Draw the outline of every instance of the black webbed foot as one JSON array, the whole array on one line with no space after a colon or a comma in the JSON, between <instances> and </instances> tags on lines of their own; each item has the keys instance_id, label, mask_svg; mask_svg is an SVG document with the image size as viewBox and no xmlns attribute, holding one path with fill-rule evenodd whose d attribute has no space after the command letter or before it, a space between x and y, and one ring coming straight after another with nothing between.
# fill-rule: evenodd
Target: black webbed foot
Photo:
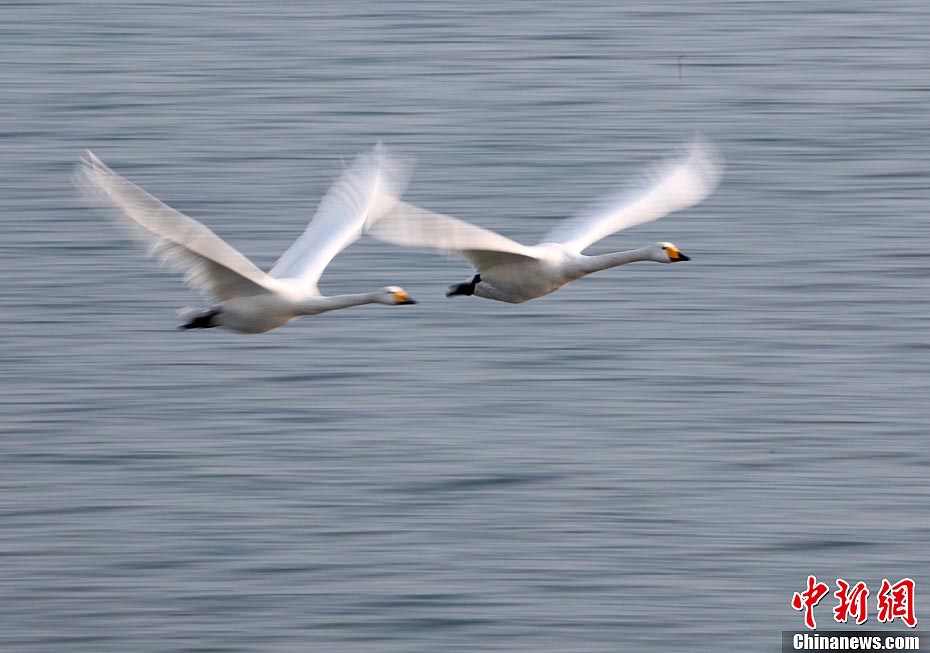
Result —
<instances>
[{"instance_id":1,"label":"black webbed foot","mask_svg":"<svg viewBox=\"0 0 930 653\"><path fill-rule=\"evenodd\" d=\"M459 295L466 296L471 296L474 294L476 285L481 282L480 274L475 274L471 281L452 285L446 293L446 297L459 296Z\"/></svg>"},{"instance_id":2,"label":"black webbed foot","mask_svg":"<svg viewBox=\"0 0 930 653\"><path fill-rule=\"evenodd\" d=\"M182 330L195 329L203 329L216 327L220 325L213 319L220 314L220 309L214 309L207 312L196 315L186 323L177 327Z\"/></svg>"}]
</instances>

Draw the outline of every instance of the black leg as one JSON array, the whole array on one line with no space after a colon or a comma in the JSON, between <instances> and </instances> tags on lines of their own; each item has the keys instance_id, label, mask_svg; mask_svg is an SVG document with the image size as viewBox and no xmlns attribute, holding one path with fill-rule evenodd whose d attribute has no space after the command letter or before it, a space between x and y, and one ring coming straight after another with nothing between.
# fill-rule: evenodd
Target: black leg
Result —
<instances>
[{"instance_id":1,"label":"black leg","mask_svg":"<svg viewBox=\"0 0 930 653\"><path fill-rule=\"evenodd\" d=\"M446 297L459 296L457 295L468 296L472 296L474 293L476 285L481 282L480 274L475 274L471 281L457 284L450 286L446 294Z\"/></svg>"},{"instance_id":2,"label":"black leg","mask_svg":"<svg viewBox=\"0 0 930 653\"><path fill-rule=\"evenodd\" d=\"M221 312L217 309L213 309L213 310L197 315L185 324L179 326L179 329L185 330L190 329L203 329L220 326L214 322L214 318Z\"/></svg>"}]
</instances>

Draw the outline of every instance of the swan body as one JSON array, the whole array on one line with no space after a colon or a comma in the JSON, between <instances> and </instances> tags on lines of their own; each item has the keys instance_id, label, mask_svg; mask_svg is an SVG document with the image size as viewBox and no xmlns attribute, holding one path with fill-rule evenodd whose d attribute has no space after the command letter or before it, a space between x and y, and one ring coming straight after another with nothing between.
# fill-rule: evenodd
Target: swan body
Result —
<instances>
[{"instance_id":1,"label":"swan body","mask_svg":"<svg viewBox=\"0 0 930 653\"><path fill-rule=\"evenodd\" d=\"M473 294L480 297L511 303L521 303L551 293L572 282L594 272L630 262L649 260L666 263L688 260L672 243L662 242L638 249L600 257L583 255L573 251L558 243L548 243L530 248L534 258L524 262L501 263L479 272L479 280L475 285ZM670 258L668 251L678 252L675 259ZM451 288L447 296L453 296L460 293L451 292L457 285Z\"/></svg>"},{"instance_id":2,"label":"swan body","mask_svg":"<svg viewBox=\"0 0 930 653\"><path fill-rule=\"evenodd\" d=\"M636 249L590 257L582 253L589 246L614 232L663 217L669 213L697 204L713 192L719 181L722 165L715 149L707 143L696 140L683 155L665 161L650 172L632 189L621 196L609 198L588 212L563 221L548 233L541 244L533 246L523 245L492 231L403 202L397 202L392 209L370 219L367 228L376 238L399 245L431 248L466 259L474 266L476 274L467 281L450 286L447 296L470 295L511 303L521 303L550 293L575 280L594 272L638 261L672 263L690 260L672 243L660 242Z\"/></svg>"},{"instance_id":3,"label":"swan body","mask_svg":"<svg viewBox=\"0 0 930 653\"><path fill-rule=\"evenodd\" d=\"M183 272L187 284L215 302L211 309L187 311L182 329L221 327L245 333L262 333L291 322L299 317L365 304L403 305L417 303L400 287L390 286L368 293L327 297L319 293L318 282L330 261L342 250L360 237L364 224L393 207L406 184L406 168L380 145L358 157L330 188L305 231L266 273L201 223L171 208L112 170L89 151L76 168L76 181L89 197L116 210L117 217L170 266Z\"/></svg>"},{"instance_id":4,"label":"swan body","mask_svg":"<svg viewBox=\"0 0 930 653\"><path fill-rule=\"evenodd\" d=\"M319 314L330 311L366 304L378 303L388 305L416 304L400 287L391 286L369 293L328 297L301 297L299 288L283 279L277 291L246 297L236 297L222 302L207 311L195 311L186 315L187 320L180 328L207 328L219 326L244 333L262 333L287 324L302 316Z\"/></svg>"}]
</instances>

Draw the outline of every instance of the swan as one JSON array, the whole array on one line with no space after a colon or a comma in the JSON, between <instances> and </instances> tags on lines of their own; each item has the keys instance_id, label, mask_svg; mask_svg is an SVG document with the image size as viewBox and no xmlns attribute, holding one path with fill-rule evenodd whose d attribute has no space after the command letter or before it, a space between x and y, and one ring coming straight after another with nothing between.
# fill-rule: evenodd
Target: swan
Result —
<instances>
[{"instance_id":1,"label":"swan","mask_svg":"<svg viewBox=\"0 0 930 653\"><path fill-rule=\"evenodd\" d=\"M696 140L684 152L659 164L627 193L609 198L587 212L560 222L536 246L526 246L492 231L400 201L389 211L370 218L367 229L375 238L394 244L415 247L427 247L467 259L476 271L467 281L450 286L446 296L471 295L509 303L520 303L546 295L575 280L594 272L637 261L673 263L691 260L671 242L659 242L633 250L590 256L581 253L590 245L617 231L656 219L698 203L712 193L720 179L722 164L716 149L704 141Z\"/></svg>"},{"instance_id":2,"label":"swan","mask_svg":"<svg viewBox=\"0 0 930 653\"><path fill-rule=\"evenodd\" d=\"M359 156L340 176L322 199L317 211L304 232L284 253L267 274L201 223L171 208L112 170L89 150L75 169L75 181L88 197L115 209L120 222L127 226L166 264L184 274L188 286L216 302L210 309L189 311L179 329L197 329L221 327L244 333L262 333L291 322L299 317L365 304L404 305L417 303L402 288L392 285L370 293L323 297L318 288L318 281L330 261L342 250L360 237L364 222L393 207L406 182L406 167L380 144L372 150Z\"/></svg>"}]
</instances>

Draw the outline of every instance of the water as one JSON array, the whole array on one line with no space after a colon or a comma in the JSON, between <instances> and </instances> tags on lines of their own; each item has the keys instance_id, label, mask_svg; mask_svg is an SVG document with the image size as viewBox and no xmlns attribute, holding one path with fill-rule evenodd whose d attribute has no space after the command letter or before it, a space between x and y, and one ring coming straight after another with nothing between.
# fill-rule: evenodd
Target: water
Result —
<instances>
[{"instance_id":1,"label":"water","mask_svg":"<svg viewBox=\"0 0 930 653\"><path fill-rule=\"evenodd\" d=\"M547 651L560 652L778 650L781 630L803 626L788 602L806 578L866 580L875 595L882 577L927 582L928 419L928 95L930 9L922 2L741 3L737 2L541 3L261 3L34 2L0 7L0 160L3 437L0 441L0 649L20 652L301 651ZM460 263L363 239L336 260L321 283L327 293L358 292L397 283L422 302L414 307L370 306L308 319L263 336L174 332L174 309L197 302L173 275L144 260L107 221L81 204L67 178L85 147L168 202L202 220L266 268L298 233L342 163L380 138L419 158L408 199L529 241L698 132L718 143L729 164L719 192L695 209L611 238L597 252L671 239L694 260L675 267L639 264L604 272L524 306L442 298L445 287L471 273ZM830 597L815 612L821 624L831 624Z\"/></svg>"}]
</instances>

